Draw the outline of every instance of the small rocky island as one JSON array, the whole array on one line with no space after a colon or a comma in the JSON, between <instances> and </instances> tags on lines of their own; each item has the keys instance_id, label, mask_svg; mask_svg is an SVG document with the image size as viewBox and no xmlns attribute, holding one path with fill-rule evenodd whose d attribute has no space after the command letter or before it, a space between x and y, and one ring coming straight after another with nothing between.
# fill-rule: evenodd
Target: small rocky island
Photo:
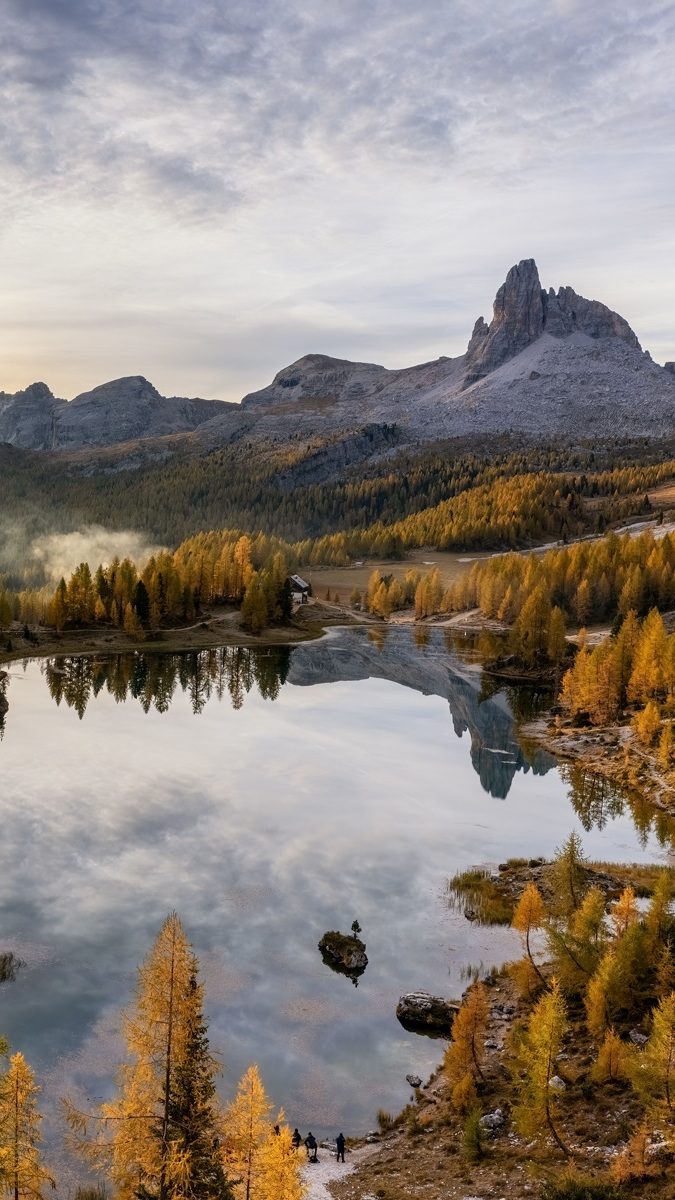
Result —
<instances>
[{"instance_id":1,"label":"small rocky island","mask_svg":"<svg viewBox=\"0 0 675 1200\"><path fill-rule=\"evenodd\" d=\"M365 944L355 932L345 935L338 931L327 931L322 937L318 944L323 960L331 969L349 976L355 979L365 971L368 961Z\"/></svg>"}]
</instances>

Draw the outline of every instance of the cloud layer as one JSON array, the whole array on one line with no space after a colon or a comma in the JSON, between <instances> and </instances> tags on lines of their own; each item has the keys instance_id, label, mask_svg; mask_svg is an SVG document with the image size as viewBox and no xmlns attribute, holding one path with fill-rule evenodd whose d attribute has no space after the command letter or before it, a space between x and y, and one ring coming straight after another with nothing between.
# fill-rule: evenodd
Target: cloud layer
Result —
<instances>
[{"instance_id":1,"label":"cloud layer","mask_svg":"<svg viewBox=\"0 0 675 1200\"><path fill-rule=\"evenodd\" d=\"M54 367L51 382L66 395L123 370L130 359L170 391L185 390L189 378L233 399L293 354L322 348L372 357L461 350L477 308L484 310L512 260L535 253L552 284L568 282L628 311L645 344L672 351L672 288L663 270L664 240L670 245L674 92L670 64L675 12L665 3L510 0L500 5L382 0L217 2L205 0L4 0L0 137L8 270L0 294L0 319L14 336L5 371L18 376L32 361Z\"/></svg>"}]
</instances>

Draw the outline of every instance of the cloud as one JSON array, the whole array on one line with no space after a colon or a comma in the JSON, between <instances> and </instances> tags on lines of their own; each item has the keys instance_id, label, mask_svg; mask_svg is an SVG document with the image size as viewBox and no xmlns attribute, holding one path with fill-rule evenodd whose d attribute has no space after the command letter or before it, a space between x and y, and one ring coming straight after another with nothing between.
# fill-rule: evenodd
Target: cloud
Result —
<instances>
[{"instance_id":1,"label":"cloud","mask_svg":"<svg viewBox=\"0 0 675 1200\"><path fill-rule=\"evenodd\" d=\"M221 4L200 0L188 7L178 0L108 0L104 5L88 0L10 0L2 60L6 104L1 153L15 176L62 192L75 188L99 202L101 195L141 194L149 201L215 217L232 205L257 199L267 188L343 170L359 171L379 162L403 171L413 166L432 176L491 165L493 174L510 175L565 151L583 131L587 142L611 147L615 139L644 137L646 124L658 134L659 114L672 119L672 93L666 57L675 25L674 13L655 0L638 9L630 2L546 6L527 0L481 9L463 0L439 8L435 0L423 0L412 8L400 0L307 5L304 1Z\"/></svg>"},{"instance_id":2,"label":"cloud","mask_svg":"<svg viewBox=\"0 0 675 1200\"><path fill-rule=\"evenodd\" d=\"M141 569L152 555L159 552L161 548L150 544L142 534L132 531L113 531L97 525L91 525L79 530L64 534L51 534L36 538L31 545L26 559L38 563L47 579L57 582L63 577L68 578L80 563L87 562L93 572L99 564L108 564L116 556L123 560L127 556Z\"/></svg>"}]
</instances>

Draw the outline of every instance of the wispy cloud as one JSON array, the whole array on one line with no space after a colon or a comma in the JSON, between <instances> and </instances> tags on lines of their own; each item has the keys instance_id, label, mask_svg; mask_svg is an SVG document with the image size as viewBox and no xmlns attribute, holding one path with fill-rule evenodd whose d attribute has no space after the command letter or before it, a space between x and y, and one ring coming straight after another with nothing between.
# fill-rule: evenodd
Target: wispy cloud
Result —
<instances>
[{"instance_id":1,"label":"wispy cloud","mask_svg":"<svg viewBox=\"0 0 675 1200\"><path fill-rule=\"evenodd\" d=\"M9 0L2 65L5 97L2 148L5 165L50 187L82 187L98 202L101 188L110 193L140 192L161 206L191 198L202 213L216 214L274 182L380 161L437 174L450 168L467 170L489 152L495 173L525 170L574 144L582 128L587 142L625 149L625 139L659 138L673 110L668 54L675 28L673 7L656 2L540 5L531 0L481 8L461 0L445 6L426 0L413 7L399 0L308 5L299 1L218 5L202 0L188 7L178 0L105 0Z\"/></svg>"}]
</instances>

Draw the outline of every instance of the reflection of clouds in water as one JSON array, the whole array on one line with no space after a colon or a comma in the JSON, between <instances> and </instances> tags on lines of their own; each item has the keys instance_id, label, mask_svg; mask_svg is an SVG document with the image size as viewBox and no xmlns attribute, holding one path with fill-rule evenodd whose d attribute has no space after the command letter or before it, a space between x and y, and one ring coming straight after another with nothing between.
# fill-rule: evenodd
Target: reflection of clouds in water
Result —
<instances>
[{"instance_id":1,"label":"reflection of clouds in water","mask_svg":"<svg viewBox=\"0 0 675 1200\"><path fill-rule=\"evenodd\" d=\"M43 1097L40 1106L44 1116L43 1138L49 1149L49 1164L57 1179L60 1194L64 1195L72 1192L83 1179L83 1167L81 1161L69 1148L68 1128L60 1101L65 1096L81 1113L95 1113L100 1103L111 1095L112 1081L124 1056L124 1044L120 1028L120 1012L115 1011L106 1013L98 1019L80 1045L70 1053L60 1054L51 1066L42 1072Z\"/></svg>"},{"instance_id":2,"label":"reflection of clouds in water","mask_svg":"<svg viewBox=\"0 0 675 1200\"><path fill-rule=\"evenodd\" d=\"M112 1052L102 1015L129 1001L136 972L168 910L177 908L202 963L212 1040L227 1066L220 1088L227 1099L250 1061L257 1060L275 1104L284 1104L293 1123L305 1125L320 1112L352 1132L371 1127L377 1105L396 1110L406 1101L405 1073L427 1075L440 1056L439 1045L400 1030L394 1014L400 993L421 987L450 996L461 991L460 967L468 961L495 962L504 947L513 954L508 931L477 930L445 906L444 881L461 867L510 855L548 853L567 836L574 820L556 771L541 779L517 774L505 806L484 793L470 763L468 746L450 733L446 699L381 679L284 688L274 705L252 692L241 711L213 701L195 718L188 695L178 693L166 715L116 703L106 692L91 700L82 723L54 704L37 669L29 665L2 748L4 770L1 916L21 958L27 941L38 943L52 959L40 959L4 993L7 1032L45 1076L45 1103L52 1104L61 1079L102 1084ZM327 928L348 929L356 916L363 927L370 963L357 988L322 965L316 943ZM630 858L646 859L624 818L603 832L585 837L587 851L610 858L616 840L630 845ZM41 759L31 752L39 729Z\"/></svg>"},{"instance_id":3,"label":"reflection of clouds in water","mask_svg":"<svg viewBox=\"0 0 675 1200\"><path fill-rule=\"evenodd\" d=\"M229 889L224 892L224 899L233 909L247 910L259 904L261 900L265 900L272 899L275 895L274 891L268 887L242 886L236 889Z\"/></svg>"},{"instance_id":4,"label":"reflection of clouds in water","mask_svg":"<svg viewBox=\"0 0 675 1200\"><path fill-rule=\"evenodd\" d=\"M327 1004L313 997L300 997L286 1004L281 1009L281 1016L295 1022L299 1022L304 1025L313 1026L325 1025L342 1019L343 1009L337 1004Z\"/></svg>"},{"instance_id":5,"label":"reflection of clouds in water","mask_svg":"<svg viewBox=\"0 0 675 1200\"><path fill-rule=\"evenodd\" d=\"M332 1074L326 1067L315 1062L310 1071L306 1073L300 1082L299 1095L305 1112L311 1114L310 1121L315 1126L329 1126L339 1124L341 1119L340 1106L334 1101L334 1078Z\"/></svg>"}]
</instances>

